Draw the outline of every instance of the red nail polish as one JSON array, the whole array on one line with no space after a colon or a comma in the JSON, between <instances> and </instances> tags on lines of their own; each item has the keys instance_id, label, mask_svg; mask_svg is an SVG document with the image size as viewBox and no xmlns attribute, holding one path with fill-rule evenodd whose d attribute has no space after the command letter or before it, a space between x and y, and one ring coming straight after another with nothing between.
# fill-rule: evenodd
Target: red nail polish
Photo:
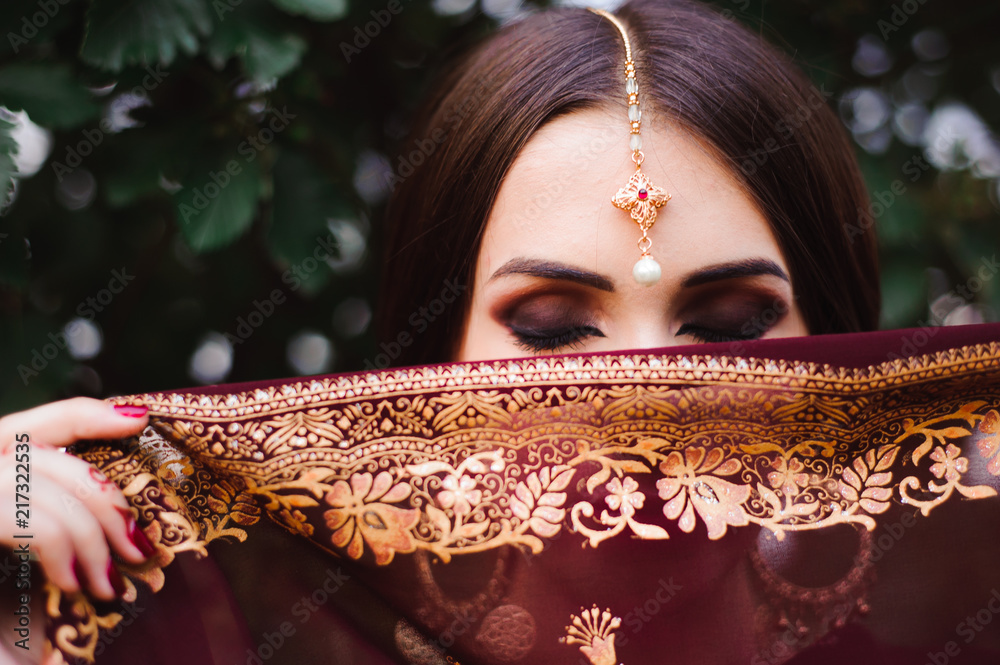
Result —
<instances>
[{"instance_id":1,"label":"red nail polish","mask_svg":"<svg viewBox=\"0 0 1000 665\"><path fill-rule=\"evenodd\" d=\"M144 406L124 405L115 405L114 409L118 414L129 417L140 418L145 416L148 412L148 407Z\"/></svg>"},{"instance_id":2,"label":"red nail polish","mask_svg":"<svg viewBox=\"0 0 1000 665\"><path fill-rule=\"evenodd\" d=\"M128 529L128 535L130 540L140 551L147 559L155 553L156 549L146 536L142 530L138 528L136 523L133 519L129 524Z\"/></svg>"},{"instance_id":3,"label":"red nail polish","mask_svg":"<svg viewBox=\"0 0 1000 665\"><path fill-rule=\"evenodd\" d=\"M107 573L108 579L117 596L123 596L126 592L126 586L124 580L119 572L115 567L113 562L110 558L108 562Z\"/></svg>"}]
</instances>

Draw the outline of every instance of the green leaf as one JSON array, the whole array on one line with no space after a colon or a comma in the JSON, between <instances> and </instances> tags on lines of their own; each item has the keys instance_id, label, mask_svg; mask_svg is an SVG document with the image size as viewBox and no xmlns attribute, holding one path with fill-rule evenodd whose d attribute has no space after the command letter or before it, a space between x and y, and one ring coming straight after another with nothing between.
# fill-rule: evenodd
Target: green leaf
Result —
<instances>
[{"instance_id":1,"label":"green leaf","mask_svg":"<svg viewBox=\"0 0 1000 665\"><path fill-rule=\"evenodd\" d=\"M177 207L177 218L182 234L195 251L208 251L228 245L244 233L251 225L256 215L260 189L260 158L248 161L234 152L227 151L218 153L200 162L205 166L196 169L185 179L182 189L174 196Z\"/></svg>"},{"instance_id":2,"label":"green leaf","mask_svg":"<svg viewBox=\"0 0 1000 665\"><path fill-rule=\"evenodd\" d=\"M207 55L216 67L221 69L227 60L234 55L240 55L246 74L254 81L262 84L283 76L298 66L307 47L305 40L292 33L280 33L267 24L268 17L252 10L245 11L241 7L218 24L206 47Z\"/></svg>"},{"instance_id":3,"label":"green leaf","mask_svg":"<svg viewBox=\"0 0 1000 665\"><path fill-rule=\"evenodd\" d=\"M88 28L80 56L87 62L103 69L119 71L128 65L148 66L158 63L166 66L173 62L178 49L191 56L198 51L198 37L210 34L212 24L206 0L94 0L87 16Z\"/></svg>"},{"instance_id":4,"label":"green leaf","mask_svg":"<svg viewBox=\"0 0 1000 665\"><path fill-rule=\"evenodd\" d=\"M12 135L15 125L0 116L0 209L6 204L13 188L13 180L17 173L17 169L14 158L17 153L18 147ZM4 238L0 238L1 243Z\"/></svg>"},{"instance_id":5,"label":"green leaf","mask_svg":"<svg viewBox=\"0 0 1000 665\"><path fill-rule=\"evenodd\" d=\"M296 15L302 15L318 21L332 21L342 18L347 14L348 8L347 0L272 0L273 4L291 14Z\"/></svg>"},{"instance_id":6,"label":"green leaf","mask_svg":"<svg viewBox=\"0 0 1000 665\"><path fill-rule=\"evenodd\" d=\"M251 34L243 60L248 75L259 83L282 77L299 65L300 60L306 49L306 42L301 37L291 34L280 35L262 32L255 34Z\"/></svg>"},{"instance_id":7,"label":"green leaf","mask_svg":"<svg viewBox=\"0 0 1000 665\"><path fill-rule=\"evenodd\" d=\"M100 108L93 100L93 95L74 78L70 68L64 65L30 64L12 64L0 70L0 104L12 110L25 110L35 123L51 128L62 129L78 126L98 115Z\"/></svg>"},{"instance_id":8,"label":"green leaf","mask_svg":"<svg viewBox=\"0 0 1000 665\"><path fill-rule=\"evenodd\" d=\"M325 171L301 153L285 149L279 155L274 168L273 219L267 235L268 246L276 260L283 266L301 266L307 257L315 257L314 252L319 248L326 249L331 237L328 219L349 216L350 208L336 193L336 189ZM305 292L314 293L322 289L332 275L326 265L320 264L320 270L298 272Z\"/></svg>"}]
</instances>

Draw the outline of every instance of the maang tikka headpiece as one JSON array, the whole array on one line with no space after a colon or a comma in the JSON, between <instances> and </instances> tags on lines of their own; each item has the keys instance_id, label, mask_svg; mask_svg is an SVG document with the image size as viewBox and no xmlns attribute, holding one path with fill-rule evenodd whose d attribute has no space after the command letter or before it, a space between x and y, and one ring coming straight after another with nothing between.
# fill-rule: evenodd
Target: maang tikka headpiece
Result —
<instances>
[{"instance_id":1,"label":"maang tikka headpiece","mask_svg":"<svg viewBox=\"0 0 1000 665\"><path fill-rule=\"evenodd\" d=\"M635 75L635 66L632 57L631 47L625 27L616 17L604 10L589 8L592 12L609 20L620 32L624 42L626 54L625 69L625 88L628 99L628 116L631 128L629 143L636 169L626 184L611 198L614 205L630 213L631 217L639 226L643 234L638 242L641 256L633 268L633 277L640 284L648 286L657 282L661 276L661 267L650 254L651 240L647 234L655 221L658 208L663 206L671 197L663 189L652 184L640 169L644 158L641 150L642 144L640 132L641 118L638 96L638 85Z\"/></svg>"}]
</instances>

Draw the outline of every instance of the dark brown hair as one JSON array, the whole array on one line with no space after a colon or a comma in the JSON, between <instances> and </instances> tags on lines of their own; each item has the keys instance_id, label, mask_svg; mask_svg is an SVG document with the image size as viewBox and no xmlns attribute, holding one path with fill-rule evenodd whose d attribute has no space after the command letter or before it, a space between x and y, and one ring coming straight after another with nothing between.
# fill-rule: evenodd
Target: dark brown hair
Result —
<instances>
[{"instance_id":1,"label":"dark brown hair","mask_svg":"<svg viewBox=\"0 0 1000 665\"><path fill-rule=\"evenodd\" d=\"M700 138L727 164L768 219L788 264L797 301L811 334L869 330L877 327L880 302L874 228L858 224L860 210L867 210L867 192L845 131L821 94L789 59L743 26L689 0L633 0L616 12L629 30L645 107ZM581 109L622 103L624 46L612 23L584 9L562 8L541 12L503 29L465 55L441 79L415 121L412 137L402 153L386 218L386 250L377 333L388 342L405 333L420 333L414 344L393 350L395 365L448 361L457 347L472 296L472 282L481 236L503 177L534 132L555 117ZM464 286L456 304L425 310L450 284Z\"/></svg>"}]
</instances>

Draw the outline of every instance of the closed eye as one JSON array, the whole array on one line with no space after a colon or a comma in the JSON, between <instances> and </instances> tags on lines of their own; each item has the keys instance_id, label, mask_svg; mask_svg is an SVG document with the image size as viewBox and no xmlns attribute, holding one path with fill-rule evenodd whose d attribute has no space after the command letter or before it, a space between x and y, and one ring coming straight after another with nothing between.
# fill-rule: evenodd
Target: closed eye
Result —
<instances>
[{"instance_id":1,"label":"closed eye","mask_svg":"<svg viewBox=\"0 0 1000 665\"><path fill-rule=\"evenodd\" d=\"M746 325L734 330L723 330L710 328L692 324L684 324L677 330L676 336L682 336L687 335L702 343L708 343L742 341L757 339L766 331L759 328Z\"/></svg>"},{"instance_id":2,"label":"closed eye","mask_svg":"<svg viewBox=\"0 0 1000 665\"><path fill-rule=\"evenodd\" d=\"M545 329L527 328L508 323L508 328L514 336L519 347L528 352L537 353L551 352L559 349L575 347L590 337L604 337L605 335L598 328L588 325L584 325Z\"/></svg>"}]
</instances>

